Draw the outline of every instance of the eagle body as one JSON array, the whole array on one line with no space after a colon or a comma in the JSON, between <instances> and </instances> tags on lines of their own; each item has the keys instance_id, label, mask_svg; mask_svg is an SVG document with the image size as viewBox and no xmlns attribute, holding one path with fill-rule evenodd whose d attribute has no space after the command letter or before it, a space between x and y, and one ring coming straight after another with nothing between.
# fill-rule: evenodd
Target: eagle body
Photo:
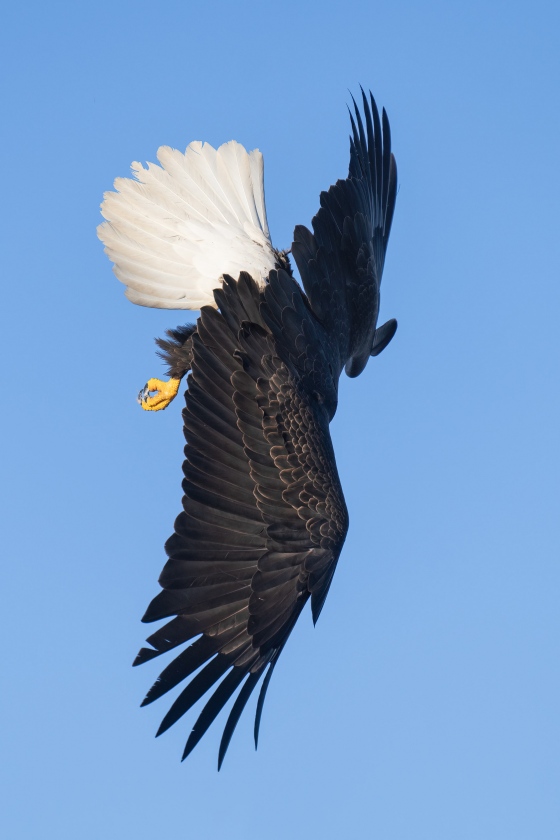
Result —
<instances>
[{"instance_id":1,"label":"eagle body","mask_svg":"<svg viewBox=\"0 0 560 840\"><path fill-rule=\"evenodd\" d=\"M142 621L168 621L150 636L133 664L140 664L186 644L161 674L144 699L146 705L190 678L165 716L157 734L166 730L208 692L212 691L191 732L182 757L188 755L226 704L234 697L220 744L220 767L236 725L253 690L260 684L254 733L257 742L263 703L273 669L303 608L309 600L314 622L322 610L347 533L348 516L328 428L338 403L338 382L343 370L353 378L389 343L397 327L394 319L377 328L380 283L396 197L396 172L387 117L363 94L364 120L354 102L349 175L321 195L321 208L312 221L313 231L296 226L291 250L304 287L294 280L287 254L274 249L270 243L264 200L262 157L232 142L218 149L191 143L185 155L166 148L157 153L163 168L134 166L138 181L116 180L117 193L106 193L100 235L132 302L167 308L201 308L197 323L171 330L158 343L173 382L188 376L183 419L186 440L182 508L165 548L168 558L159 580L162 590L151 603Z\"/></svg>"}]
</instances>

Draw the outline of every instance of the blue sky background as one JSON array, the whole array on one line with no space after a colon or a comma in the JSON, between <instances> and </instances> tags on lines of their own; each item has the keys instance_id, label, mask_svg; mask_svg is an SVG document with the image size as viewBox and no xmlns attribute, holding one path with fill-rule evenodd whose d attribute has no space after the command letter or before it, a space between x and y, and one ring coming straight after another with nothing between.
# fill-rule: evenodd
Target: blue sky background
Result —
<instances>
[{"instance_id":1,"label":"blue sky background","mask_svg":"<svg viewBox=\"0 0 560 840\"><path fill-rule=\"evenodd\" d=\"M559 156L560 14L554 2L241 2L99 2L22 3L5 8L0 35L3 68L2 213L3 502L2 641L2 836L16 839L143 840L176 836L205 840L366 837L392 840L555 840L560 836L559 519ZM139 618L153 595L181 495L182 430L179 403L160 415L140 412L134 397L147 378L163 371L151 339L185 320L183 314L136 308L126 300L95 235L102 195L134 160L154 160L158 145L236 139L265 153L268 218L276 246L288 247L295 223L309 224L321 191L347 172L349 93L368 86L390 114L401 185L384 277L382 318L399 318L396 340L356 381L344 380L332 432L352 527L318 628L306 613L293 635L270 684L257 755L252 746L252 706L239 725L221 774L215 772L222 716L185 764L178 762L195 713L154 741L166 699L142 711L138 705L158 670L158 662L133 670L129 665L147 633Z\"/></svg>"}]
</instances>

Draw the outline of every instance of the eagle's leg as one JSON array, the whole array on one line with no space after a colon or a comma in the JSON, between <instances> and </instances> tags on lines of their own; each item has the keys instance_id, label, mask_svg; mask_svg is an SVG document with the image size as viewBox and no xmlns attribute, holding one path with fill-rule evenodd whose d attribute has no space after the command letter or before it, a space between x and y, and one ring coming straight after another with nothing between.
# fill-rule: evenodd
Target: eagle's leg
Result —
<instances>
[{"instance_id":1,"label":"eagle's leg","mask_svg":"<svg viewBox=\"0 0 560 840\"><path fill-rule=\"evenodd\" d=\"M168 365L168 373L171 378L167 382L154 378L150 378L138 395L138 402L144 410L157 411L165 409L175 397L178 392L181 380L191 367L192 359L192 336L196 329L196 325L188 325L172 330L165 331L168 339L155 339L160 349L159 355Z\"/></svg>"},{"instance_id":2,"label":"eagle's leg","mask_svg":"<svg viewBox=\"0 0 560 840\"><path fill-rule=\"evenodd\" d=\"M175 397L177 395L181 379L179 378L172 378L166 382L155 378L150 378L144 387L138 394L138 402L144 410L155 411L165 409ZM154 392L151 396L151 392Z\"/></svg>"}]
</instances>

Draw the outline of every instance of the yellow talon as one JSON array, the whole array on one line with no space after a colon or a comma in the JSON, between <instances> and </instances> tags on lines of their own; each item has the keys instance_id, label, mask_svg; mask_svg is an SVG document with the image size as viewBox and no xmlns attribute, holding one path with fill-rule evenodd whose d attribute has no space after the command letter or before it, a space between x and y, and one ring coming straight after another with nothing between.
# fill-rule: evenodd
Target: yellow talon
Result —
<instances>
[{"instance_id":1,"label":"yellow talon","mask_svg":"<svg viewBox=\"0 0 560 840\"><path fill-rule=\"evenodd\" d=\"M165 409L175 397L177 394L181 380L177 378L171 378L169 381L165 382L155 378L150 378L138 396L138 401L143 409L149 411L157 411ZM151 397L150 392L155 392Z\"/></svg>"}]
</instances>

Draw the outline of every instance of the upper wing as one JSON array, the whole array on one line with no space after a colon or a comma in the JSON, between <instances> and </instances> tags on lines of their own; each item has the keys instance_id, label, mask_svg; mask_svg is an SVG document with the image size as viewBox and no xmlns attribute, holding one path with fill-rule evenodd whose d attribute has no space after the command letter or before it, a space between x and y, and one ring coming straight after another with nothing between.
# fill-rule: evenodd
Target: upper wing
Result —
<instances>
[{"instance_id":1,"label":"upper wing","mask_svg":"<svg viewBox=\"0 0 560 840\"><path fill-rule=\"evenodd\" d=\"M193 141L183 153L165 146L158 149L157 156L161 166L149 163L146 170L137 162L131 165L136 179L117 178L114 183L117 192L106 192L101 207L105 222L98 227L98 233L114 266L116 277L127 286L126 293L131 302L150 307L176 309L199 309L204 305L214 305L213 290L220 285L223 274L238 276L242 270L248 271L262 283L276 263L270 238L265 210L263 157L259 150L248 152L238 142L230 141L216 150L208 144Z\"/></svg>"},{"instance_id":2,"label":"upper wing","mask_svg":"<svg viewBox=\"0 0 560 840\"><path fill-rule=\"evenodd\" d=\"M311 597L314 618L319 616L347 530L347 514L333 454L325 408L310 396L285 352L292 336L288 329L283 348L260 317L258 286L245 274L236 282L227 277L223 289L215 294L221 310L203 309L193 341L193 359L184 412L186 451L183 510L175 524L175 532L166 545L169 559L159 580L164 589L152 602L143 620L149 621L178 616L147 639L153 647L140 650L136 665L200 636L163 671L143 702L151 702L205 665L180 694L162 722L159 733L168 728L221 679L196 722L185 747L185 758L232 695L240 688L225 727L219 757L220 765L237 722L253 689L269 665L257 707L256 736L264 697L273 667L305 603ZM278 275L273 271L270 288L280 296ZM267 304L274 317L282 318L272 296Z\"/></svg>"},{"instance_id":3,"label":"upper wing","mask_svg":"<svg viewBox=\"0 0 560 840\"><path fill-rule=\"evenodd\" d=\"M379 290L395 204L397 179L396 162L392 154L389 123L384 109L381 120L372 94L369 103L362 90L365 128L358 108L354 102L356 121L350 113L353 135L350 139L350 165L347 179L338 181L320 196L321 208L312 220L313 234L304 226L295 227L292 251L313 310L328 332L337 338L341 362L340 371L345 364L348 375L354 376L361 372L373 347L379 304ZM376 345L377 353L382 349L380 340Z\"/></svg>"}]
</instances>

